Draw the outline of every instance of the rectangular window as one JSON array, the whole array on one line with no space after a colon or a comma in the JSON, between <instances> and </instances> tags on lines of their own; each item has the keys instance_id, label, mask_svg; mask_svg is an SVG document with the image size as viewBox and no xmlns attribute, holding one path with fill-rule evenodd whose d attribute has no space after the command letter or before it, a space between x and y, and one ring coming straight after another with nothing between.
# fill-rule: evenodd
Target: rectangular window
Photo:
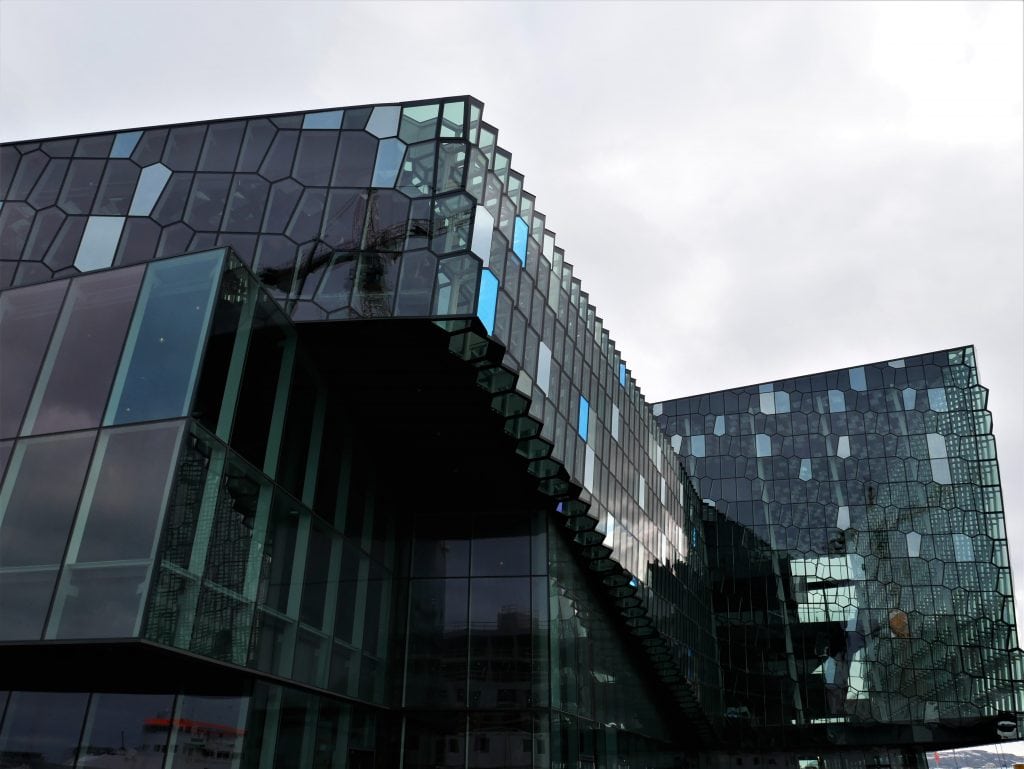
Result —
<instances>
[{"instance_id":1,"label":"rectangular window","mask_svg":"<svg viewBox=\"0 0 1024 769\"><path fill-rule=\"evenodd\" d=\"M149 263L137 308L105 418L105 424L121 424L188 415L215 295L219 285L225 251L219 250Z\"/></svg>"}]
</instances>

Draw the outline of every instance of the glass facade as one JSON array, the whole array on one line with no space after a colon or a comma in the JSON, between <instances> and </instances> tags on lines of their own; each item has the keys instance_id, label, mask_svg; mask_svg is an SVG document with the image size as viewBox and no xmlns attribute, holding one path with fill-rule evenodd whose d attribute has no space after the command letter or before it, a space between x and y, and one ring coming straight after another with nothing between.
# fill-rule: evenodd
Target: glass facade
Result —
<instances>
[{"instance_id":1,"label":"glass facade","mask_svg":"<svg viewBox=\"0 0 1024 769\"><path fill-rule=\"evenodd\" d=\"M0 145L0 762L38 766L339 766L585 767L711 765L742 748L792 765L799 753L851 767L889 746L905 761L910 746L985 743L994 721L1021 710L1021 677L993 445L970 349L843 373L649 406L476 100L455 98L161 127ZM69 677L30 672L55 665L74 671Z\"/></svg>"},{"instance_id":2,"label":"glass facade","mask_svg":"<svg viewBox=\"0 0 1024 769\"><path fill-rule=\"evenodd\" d=\"M839 735L848 743L947 742L982 721L1019 710L1020 663L997 462L986 390L979 384L973 347L966 347L665 402L654 408L707 506L704 527L709 544L717 630L724 673L726 714L755 733L767 726L775 738L799 744L815 737L825 746Z\"/></svg>"}]
</instances>

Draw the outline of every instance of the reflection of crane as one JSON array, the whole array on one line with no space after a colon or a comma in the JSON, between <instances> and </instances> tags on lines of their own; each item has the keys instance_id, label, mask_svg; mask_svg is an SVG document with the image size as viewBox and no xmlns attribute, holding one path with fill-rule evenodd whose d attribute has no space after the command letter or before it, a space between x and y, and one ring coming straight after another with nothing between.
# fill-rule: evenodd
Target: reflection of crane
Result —
<instances>
[{"instance_id":1,"label":"reflection of crane","mask_svg":"<svg viewBox=\"0 0 1024 769\"><path fill-rule=\"evenodd\" d=\"M428 241L431 235L430 218L404 220L381 227L379 210L372 196L367 216L352 215L354 206L365 202L363 196L354 196L336 211L322 228L322 233L330 233L334 224L349 218L353 221L348 236L333 242L320 238L303 245L293 266L264 268L257 273L262 282L288 295L286 306L290 310L298 300L314 300L324 283L330 278L333 285L351 287L352 296L332 296L334 306L322 308L330 311L349 305L366 317L377 317L390 314L393 294L396 287L393 283L394 272L408 236ZM347 275L331 274L338 270L348 270Z\"/></svg>"}]
</instances>

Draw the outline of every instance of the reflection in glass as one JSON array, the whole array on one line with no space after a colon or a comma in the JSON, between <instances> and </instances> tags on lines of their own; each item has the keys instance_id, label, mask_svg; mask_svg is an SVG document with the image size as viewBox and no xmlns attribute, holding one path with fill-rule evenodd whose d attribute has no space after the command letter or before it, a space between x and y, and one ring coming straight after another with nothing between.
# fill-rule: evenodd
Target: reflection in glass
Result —
<instances>
[{"instance_id":1,"label":"reflection in glass","mask_svg":"<svg viewBox=\"0 0 1024 769\"><path fill-rule=\"evenodd\" d=\"M58 281L0 293L0 393L0 438L11 437L17 434L53 329L68 283L67 281Z\"/></svg>"},{"instance_id":2,"label":"reflection in glass","mask_svg":"<svg viewBox=\"0 0 1024 769\"><path fill-rule=\"evenodd\" d=\"M111 266L125 220L124 217L98 216L91 216L88 220L85 229L74 263L75 267L84 272Z\"/></svg>"},{"instance_id":3,"label":"reflection in glass","mask_svg":"<svg viewBox=\"0 0 1024 769\"><path fill-rule=\"evenodd\" d=\"M128 214L132 216L149 216L152 212L154 207L171 175L171 170L162 164L157 163L143 168L139 178L137 187Z\"/></svg>"},{"instance_id":4,"label":"reflection in glass","mask_svg":"<svg viewBox=\"0 0 1024 769\"><path fill-rule=\"evenodd\" d=\"M0 760L6 766L27 766L26 758L34 762L30 766L48 767L67 766L74 762L87 706L90 694L84 693L12 692L0 736Z\"/></svg>"},{"instance_id":5,"label":"reflection in glass","mask_svg":"<svg viewBox=\"0 0 1024 769\"><path fill-rule=\"evenodd\" d=\"M405 704L409 706L464 706L466 702L466 676L468 613L468 579L418 579L412 581L410 587L409 640L406 671Z\"/></svg>"},{"instance_id":6,"label":"reflection in glass","mask_svg":"<svg viewBox=\"0 0 1024 769\"><path fill-rule=\"evenodd\" d=\"M98 274L73 281L70 292L35 391L22 434L38 434L79 429L98 426L106 402L142 275L141 267Z\"/></svg>"},{"instance_id":7,"label":"reflection in glass","mask_svg":"<svg viewBox=\"0 0 1024 769\"><path fill-rule=\"evenodd\" d=\"M105 420L108 425L186 415L191 401L206 332L225 252L212 251L154 263L149 265Z\"/></svg>"},{"instance_id":8,"label":"reflection in glass","mask_svg":"<svg viewBox=\"0 0 1024 769\"><path fill-rule=\"evenodd\" d=\"M393 187L405 153L405 146L398 138L388 138L379 142L371 187Z\"/></svg>"}]
</instances>

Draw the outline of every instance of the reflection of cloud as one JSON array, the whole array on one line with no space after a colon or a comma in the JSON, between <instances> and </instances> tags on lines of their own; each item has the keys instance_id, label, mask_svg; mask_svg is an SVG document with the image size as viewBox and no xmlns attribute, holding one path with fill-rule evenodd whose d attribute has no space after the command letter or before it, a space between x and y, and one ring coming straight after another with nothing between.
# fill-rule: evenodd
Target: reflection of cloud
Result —
<instances>
[{"instance_id":1,"label":"reflection of cloud","mask_svg":"<svg viewBox=\"0 0 1024 769\"><path fill-rule=\"evenodd\" d=\"M544 213L645 392L661 399L964 344L976 343L983 382L991 389L1007 510L1024 505L1024 480L1007 470L1024 465L1024 401L1018 396L1024 368L1021 81L1021 4L598 4L581 13L578 4L478 4L445 15L437 6L405 5L402 13L368 4L242 4L78 4L0 3L0 108L4 140L212 117L463 93L478 95ZM394 40L414 40L439 27L464 43L448 52L401 45L378 57L379 36L359 32L386 28ZM224 35L263 53L240 67L221 66ZM1024 543L1024 516L1009 517L1009 539ZM503 31L501 66L485 29ZM179 39L194 41L187 61L176 54ZM1024 547L1011 554L1018 575L1024 574ZM295 57L298 48L318 51L317 57ZM69 61L83 76L67 79ZM352 61L375 62L356 71Z\"/></svg>"}]
</instances>

